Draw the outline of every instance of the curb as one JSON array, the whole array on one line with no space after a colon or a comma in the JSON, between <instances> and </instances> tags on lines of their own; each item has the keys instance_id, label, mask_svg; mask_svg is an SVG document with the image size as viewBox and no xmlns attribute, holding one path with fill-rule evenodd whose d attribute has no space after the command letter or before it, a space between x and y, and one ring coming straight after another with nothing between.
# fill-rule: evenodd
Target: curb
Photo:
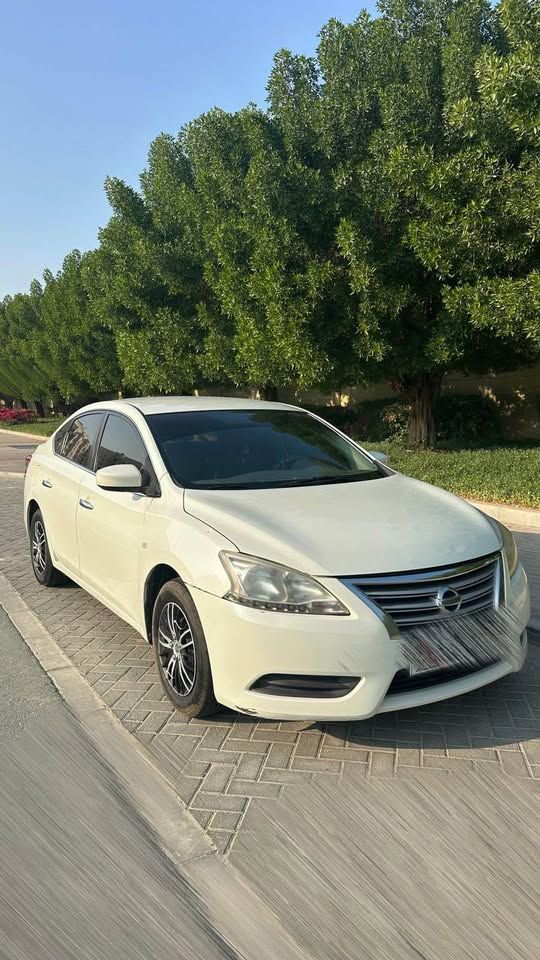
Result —
<instances>
[{"instance_id":1,"label":"curb","mask_svg":"<svg viewBox=\"0 0 540 960\"><path fill-rule=\"evenodd\" d=\"M510 505L466 499L466 501L478 509L503 523L531 529L536 529L540 530L540 509L528 508Z\"/></svg>"},{"instance_id":2,"label":"curb","mask_svg":"<svg viewBox=\"0 0 540 960\"><path fill-rule=\"evenodd\" d=\"M7 578L0 571L0 605L100 754L116 776L132 806L144 822L159 847L195 892L208 915L240 956L256 956L261 960L304 960L305 955L272 911L246 883L233 866L218 852L205 831L190 813L135 738L127 731L74 666Z\"/></svg>"},{"instance_id":3,"label":"curb","mask_svg":"<svg viewBox=\"0 0 540 960\"><path fill-rule=\"evenodd\" d=\"M27 438L37 441L39 443L45 442L49 438L42 435L38 435L22 431L8 430L0 428L0 433L4 436L9 436Z\"/></svg>"}]
</instances>

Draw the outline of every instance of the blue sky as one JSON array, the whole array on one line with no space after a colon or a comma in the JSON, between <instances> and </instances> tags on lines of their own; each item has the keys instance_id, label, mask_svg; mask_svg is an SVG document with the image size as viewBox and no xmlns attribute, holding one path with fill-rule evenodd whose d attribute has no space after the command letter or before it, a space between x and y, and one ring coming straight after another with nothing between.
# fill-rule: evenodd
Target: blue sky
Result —
<instances>
[{"instance_id":1,"label":"blue sky","mask_svg":"<svg viewBox=\"0 0 540 960\"><path fill-rule=\"evenodd\" d=\"M104 178L111 173L137 185L151 139L162 131L175 133L185 122L215 105L234 110L251 100L262 104L273 53L282 46L304 54L315 51L317 30L332 16L350 22L364 5L372 9L375 3L358 0L156 0L47 0L0 0L0 79L3 146L0 152L0 296L22 290L47 267L58 270L66 252L75 247L84 250L96 244L98 228L108 220L108 208L103 189Z\"/></svg>"}]
</instances>

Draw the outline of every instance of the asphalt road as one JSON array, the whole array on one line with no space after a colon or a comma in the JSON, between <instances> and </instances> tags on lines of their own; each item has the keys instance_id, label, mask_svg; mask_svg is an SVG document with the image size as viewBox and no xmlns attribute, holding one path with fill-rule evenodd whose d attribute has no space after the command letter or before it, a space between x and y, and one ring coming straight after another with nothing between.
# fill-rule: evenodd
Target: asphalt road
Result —
<instances>
[{"instance_id":1,"label":"asphalt road","mask_svg":"<svg viewBox=\"0 0 540 960\"><path fill-rule=\"evenodd\" d=\"M0 960L94 960L220 960L238 957L209 919L199 897L158 848L144 823L125 800L111 770L101 759L6 616L0 608L0 897Z\"/></svg>"},{"instance_id":2,"label":"asphalt road","mask_svg":"<svg viewBox=\"0 0 540 960\"><path fill-rule=\"evenodd\" d=\"M0 430L0 472L15 473L24 473L25 465L25 457L35 449L37 443L32 438L21 436L13 435L9 432Z\"/></svg>"}]
</instances>

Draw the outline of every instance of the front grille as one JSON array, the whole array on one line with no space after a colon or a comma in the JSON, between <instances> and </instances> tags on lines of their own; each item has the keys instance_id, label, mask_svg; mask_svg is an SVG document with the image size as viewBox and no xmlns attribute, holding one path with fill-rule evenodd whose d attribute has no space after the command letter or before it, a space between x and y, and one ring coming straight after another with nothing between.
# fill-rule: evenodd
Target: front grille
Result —
<instances>
[{"instance_id":1,"label":"front grille","mask_svg":"<svg viewBox=\"0 0 540 960\"><path fill-rule=\"evenodd\" d=\"M500 568L500 557L498 553L478 560L450 567L396 574L385 574L344 578L344 582L378 612L389 615L398 627L407 628L453 616L471 613L496 606L499 600Z\"/></svg>"}]
</instances>

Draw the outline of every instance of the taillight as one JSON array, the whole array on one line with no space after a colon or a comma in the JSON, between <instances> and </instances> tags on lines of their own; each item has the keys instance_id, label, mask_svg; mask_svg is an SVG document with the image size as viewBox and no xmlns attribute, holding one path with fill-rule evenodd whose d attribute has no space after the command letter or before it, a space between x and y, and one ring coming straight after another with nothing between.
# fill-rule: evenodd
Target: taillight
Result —
<instances>
[{"instance_id":1,"label":"taillight","mask_svg":"<svg viewBox=\"0 0 540 960\"><path fill-rule=\"evenodd\" d=\"M32 456L32 454L25 456L25 475L26 475Z\"/></svg>"}]
</instances>

